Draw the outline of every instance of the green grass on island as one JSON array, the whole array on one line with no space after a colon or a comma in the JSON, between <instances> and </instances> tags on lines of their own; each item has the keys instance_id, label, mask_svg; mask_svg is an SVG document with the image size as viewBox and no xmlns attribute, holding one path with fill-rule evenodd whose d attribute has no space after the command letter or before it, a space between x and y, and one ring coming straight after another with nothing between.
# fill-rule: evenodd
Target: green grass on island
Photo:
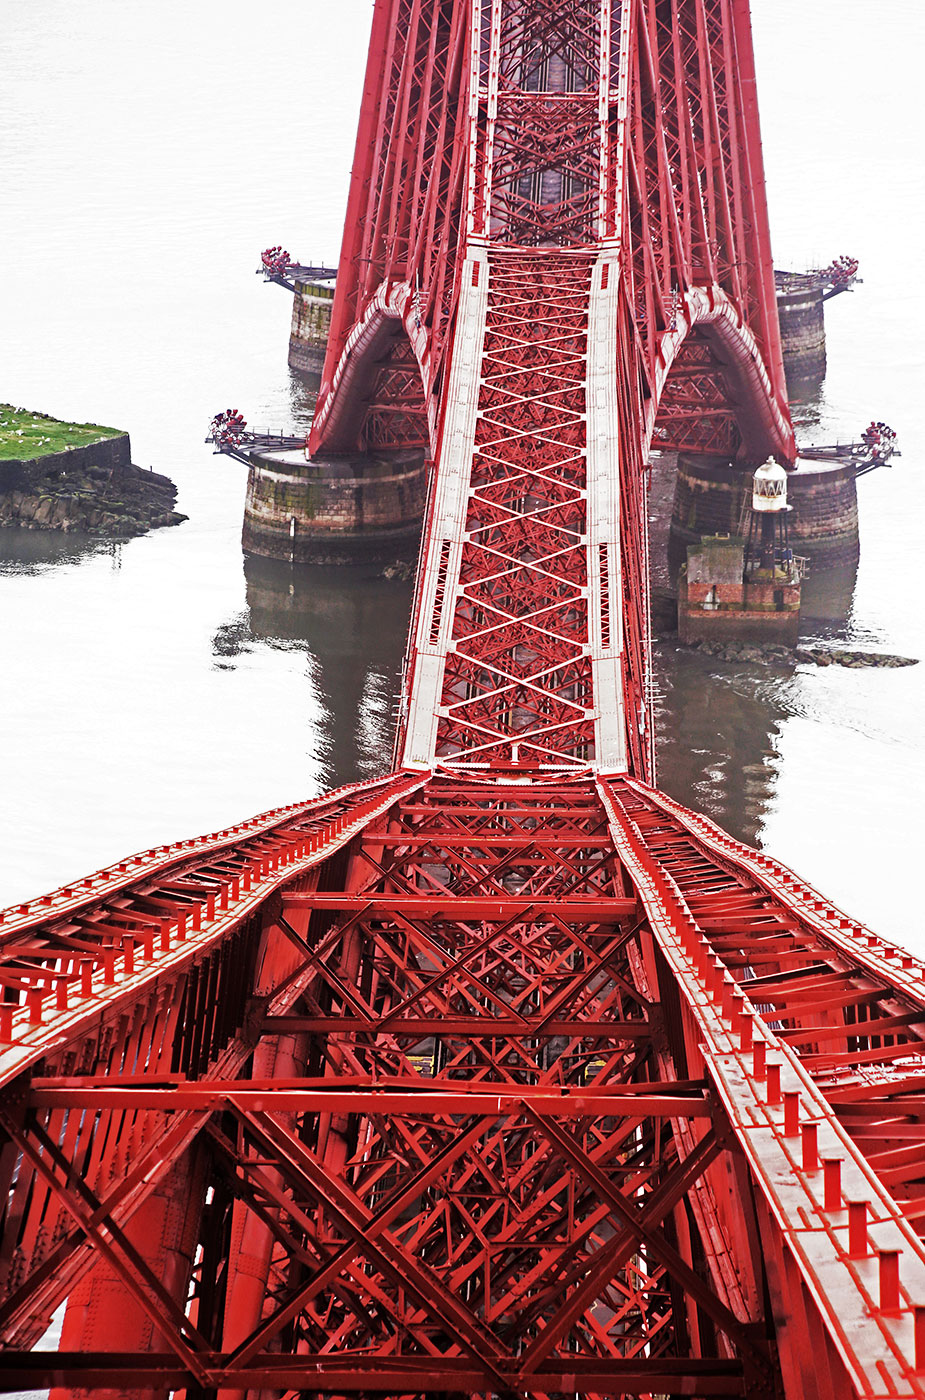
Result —
<instances>
[{"instance_id":1,"label":"green grass on island","mask_svg":"<svg viewBox=\"0 0 925 1400\"><path fill-rule=\"evenodd\" d=\"M95 424L77 424L61 421L43 414L0 403L0 459L30 459L61 451L69 446L79 447L121 435L122 430Z\"/></svg>"}]
</instances>

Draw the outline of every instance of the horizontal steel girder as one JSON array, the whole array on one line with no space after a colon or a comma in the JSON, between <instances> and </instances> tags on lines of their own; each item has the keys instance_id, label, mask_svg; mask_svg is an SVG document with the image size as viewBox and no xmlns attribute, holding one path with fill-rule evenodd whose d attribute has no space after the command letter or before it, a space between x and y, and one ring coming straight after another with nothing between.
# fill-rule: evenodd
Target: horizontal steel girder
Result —
<instances>
[{"instance_id":1,"label":"horizontal steel girder","mask_svg":"<svg viewBox=\"0 0 925 1400\"><path fill-rule=\"evenodd\" d=\"M895 1369L889 1347L906 1347L921 1247L882 1184L873 1188L863 1154L879 1147L846 1090L844 1128L835 1127L842 1202L866 1180L868 1233L900 1259L900 1312L874 1311L847 1261L846 1224L818 1181L794 1169L783 1098L802 1099L801 1121L816 1121L816 1153L833 1152L823 1121L827 1057L818 1089L784 1039L814 1038L846 1062L873 1054L887 1010L905 1046L896 1102L925 1103L925 1082L909 1070L919 1010L902 990L915 970L884 956L845 968L846 932L838 915L791 884L774 864L731 850L639 783L590 785L558 786L545 797L546 828L568 816L569 842L549 844L545 863L524 862L518 844L489 851L439 844L448 809L464 824L520 822L526 806L541 818L541 791L525 804L522 789L431 780L394 792L389 806L349 845L351 878L326 864L327 900L314 901L303 883L324 873L296 858L286 886L263 894L266 922L299 986L244 1014L242 1029L257 1045L293 1036L317 1048L319 1074L252 1077L148 1071L35 1076L7 1130L41 1171L54 1200L69 1200L67 1161L42 1124L68 1143L67 1123L154 1124L167 1144L172 1121L193 1123L214 1157L213 1180L302 1267L302 1282L274 1285L279 1306L236 1358L190 1336L176 1338L178 1375L254 1376L266 1344L296 1323L312 1331L336 1297L348 1329L375 1336L385 1298L404 1331L408 1366L418 1344L444 1351L443 1328L468 1341L482 1359L467 1375L489 1390L511 1372L509 1333L496 1330L515 1304L529 1368L516 1373L525 1393L557 1393L547 1363L597 1376L591 1349L615 1363L595 1394L618 1394L616 1377L631 1377L619 1322L608 1342L585 1331L605 1298L615 1318L633 1319L633 1335L685 1345L672 1289L728 1339L738 1369L721 1378L749 1395L773 1394L769 1359L736 1317L750 1306L713 1266L697 1269L674 1242L672 1210L687 1199L710 1249L731 1250L738 1217L724 1208L718 1182L745 1160L759 1202L754 1228L778 1230L767 1267L787 1259L807 1283L838 1267L845 1275L844 1315L862 1304L848 1341L818 1297L814 1305L831 1337L828 1365L856 1378ZM51 1256L38 1252L1 1317L21 1331L32 1297L54 1299L56 1278L85 1268L104 1244L88 1223L105 1212L85 1186L70 1230ZM650 938L667 959L697 1027L685 1053L692 1068L702 1044L704 1078L657 1072L683 1057L669 987L656 996L644 967ZM409 914L406 896L424 887L432 910L453 906L438 887L505 891L478 897L480 914L456 920ZM116 1230L106 1257L156 1317L153 1286ZM543 1241L532 1267L560 1299L551 1315L531 1308L524 1244ZM434 1222L443 1211L460 1212L445 1269L433 1268ZM865 1008L871 1035L859 1040L860 1023L819 1022L825 1007ZM497 1316L464 1281L485 1271L499 1289ZM365 1141L362 1173L330 1150L344 1132L346 1143ZM726 981L715 981L696 939L728 961ZM428 840L403 846L381 840L402 824ZM829 1222L829 1242L797 1223L807 1211ZM780 1061L780 1106L763 1106ZM285 1125L295 1122L316 1146L308 1153ZM792 1021L771 1033L762 1006ZM413 1300L399 1307L394 1288L414 1283ZM350 940L367 949L349 975ZM415 1249L406 1234L415 1219L425 1236ZM532 1162L554 1170L544 1191ZM697 954L689 972L677 959L687 947ZM749 1002L737 986L750 961ZM598 838L609 822L613 846L603 852ZM133 994L128 983L112 991L127 1006ZM914 1155L901 1168L907 1181L917 1170ZM771 1128L775 1160L760 1136Z\"/></svg>"},{"instance_id":2,"label":"horizontal steel girder","mask_svg":"<svg viewBox=\"0 0 925 1400\"><path fill-rule=\"evenodd\" d=\"M237 1389L307 1390L324 1393L406 1394L433 1391L474 1395L490 1390L499 1378L466 1362L422 1360L415 1364L386 1357L348 1362L326 1355L281 1355L274 1352L240 1366L222 1364L220 1356L204 1358L206 1384ZM503 1377L506 1388L515 1393L525 1389L544 1394L594 1393L603 1395L654 1394L697 1396L704 1398L746 1395L740 1362L724 1360L681 1360L667 1357L654 1361L638 1358L601 1365L576 1359L571 1363L558 1364L524 1379L515 1368L504 1368ZM172 1356L133 1353L55 1354L9 1352L0 1359L0 1385L4 1390L42 1388L57 1385L107 1389L184 1388L191 1378Z\"/></svg>"},{"instance_id":3,"label":"horizontal steel girder","mask_svg":"<svg viewBox=\"0 0 925 1400\"><path fill-rule=\"evenodd\" d=\"M156 1109L165 1113L183 1110L222 1112L229 1107L283 1113L329 1112L367 1114L421 1115L476 1114L487 1118L508 1115L526 1102L538 1115L554 1117L614 1116L710 1118L713 1110L710 1101L700 1096L654 1095L642 1092L642 1086L631 1086L633 1092L613 1093L606 1091L543 1093L528 1085L491 1087L490 1091L480 1091L475 1083L450 1084L429 1092L424 1081L417 1081L413 1087L372 1086L343 1090L330 1081L301 1087L272 1081L256 1088L243 1079L224 1082L159 1086L144 1083L120 1086L105 1082L88 1088L75 1080L60 1088L37 1083L30 1095L30 1103L39 1108Z\"/></svg>"}]
</instances>

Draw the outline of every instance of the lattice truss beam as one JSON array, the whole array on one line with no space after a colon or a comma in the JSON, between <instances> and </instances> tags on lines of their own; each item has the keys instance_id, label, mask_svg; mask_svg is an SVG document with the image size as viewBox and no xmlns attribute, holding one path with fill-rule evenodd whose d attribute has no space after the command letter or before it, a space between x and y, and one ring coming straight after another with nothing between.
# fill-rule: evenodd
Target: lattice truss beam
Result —
<instances>
[{"instance_id":1,"label":"lattice truss beam","mask_svg":"<svg viewBox=\"0 0 925 1400\"><path fill-rule=\"evenodd\" d=\"M429 448L429 430L419 367L410 344L403 334L389 338L380 357L372 364L368 395L365 402L362 429L358 444L361 449L372 452Z\"/></svg>"},{"instance_id":2,"label":"lattice truss beam","mask_svg":"<svg viewBox=\"0 0 925 1400\"><path fill-rule=\"evenodd\" d=\"M730 398L726 369L708 342L695 332L686 339L678 352L662 392L652 445L662 450L695 452L719 456L731 462L734 458L741 439Z\"/></svg>"},{"instance_id":3,"label":"lattice truss beam","mask_svg":"<svg viewBox=\"0 0 925 1400\"><path fill-rule=\"evenodd\" d=\"M1 1067L24 1066L0 1104L5 1187L0 1385L110 1386L425 1395L449 1391L490 1394L823 1396L925 1394L911 1361L918 1289L925 1282L923 1116L925 989L922 967L859 930L785 872L639 784L404 782L291 818L253 840L230 842L83 904L96 937L119 913L119 940L82 946L83 965L95 958L92 991L33 1020L28 996L15 1013ZM73 955L73 922L35 909L4 944L19 983L45 989ZM60 1353L29 1352L62 1297L69 1297ZM174 968L145 966L151 904L158 908L158 956ZM229 923L209 933L208 888ZM223 1006L222 1024L204 1022L196 1003Z\"/></svg>"},{"instance_id":4,"label":"lattice truss beam","mask_svg":"<svg viewBox=\"0 0 925 1400\"><path fill-rule=\"evenodd\" d=\"M711 349L714 386L704 426L697 401L672 402L660 435L666 444L733 455L794 454L780 349L763 184L748 11L742 0L634 0L623 6L596 0L482 0L472 15L479 32L470 34L468 5L430 0L378 0L327 364L313 434L313 451L418 444L425 418L436 447L445 367L460 290L459 273L468 235L519 247L590 247L600 240L618 239L632 322L633 389L641 392L638 432L646 449L677 347L698 323L701 345ZM383 289L398 287L408 294L397 318L419 367L418 384L395 382L369 404L369 374L350 372L351 363L377 353L356 330ZM394 417L381 441L376 426L390 403L398 419L415 419L399 441ZM720 311L734 334L731 348L715 324ZM351 411L338 411L338 394L351 400Z\"/></svg>"},{"instance_id":5,"label":"lattice truss beam","mask_svg":"<svg viewBox=\"0 0 925 1400\"><path fill-rule=\"evenodd\" d=\"M498 763L653 774L644 473L650 444L723 456L787 448L792 438L783 387L755 114L747 93L752 58L746 16L727 0L636 0L623 8L588 0L486 0L474 10L470 50L466 257L456 273L455 349L444 388L421 586L407 665L407 714L397 750L411 767L440 763L467 772Z\"/></svg>"},{"instance_id":6,"label":"lattice truss beam","mask_svg":"<svg viewBox=\"0 0 925 1400\"><path fill-rule=\"evenodd\" d=\"M757 340L773 398L785 423L788 419L767 228L756 109L753 94L754 70L747 6L728 0L650 0L639 4L630 55L629 110L626 125L625 205L626 265L644 375L653 399L659 394L665 340L686 317L691 292L699 286L723 293ZM750 411L736 382L736 365L719 363L718 390L709 407L726 412L726 436L705 447L696 412L686 414L690 433L679 433L676 406L669 413L672 445L695 451L719 450L733 456L746 439L752 452ZM792 451L792 440L784 436L775 450Z\"/></svg>"},{"instance_id":7,"label":"lattice truss beam","mask_svg":"<svg viewBox=\"0 0 925 1400\"><path fill-rule=\"evenodd\" d=\"M925 1395L925 1200L924 969L852 923L776 864L739 845L639 781L652 774L644 472L650 441L723 454L788 447L745 0L483 0L378 0L316 443L336 451L431 444L437 452L398 739L405 771L194 843L153 852L5 915L0 930L1 1201L0 1385L55 1388L54 1400L88 1388L240 1394L759 1396L806 1400ZM59 1352L31 1352L63 1299L68 1300Z\"/></svg>"},{"instance_id":8,"label":"lattice truss beam","mask_svg":"<svg viewBox=\"0 0 925 1400\"><path fill-rule=\"evenodd\" d=\"M376 0L368 63L326 361L313 431L313 447L329 452L369 448L417 447L427 438L441 384L452 315L455 267L464 230L466 56L469 40L468 6L457 0ZM415 366L413 377L379 373L383 361L382 340L365 338L356 349L356 331L381 289L397 286L408 294L402 311L390 310L389 343L384 363ZM328 421L327 403L343 357L364 360L357 376L346 375L350 406L344 422Z\"/></svg>"},{"instance_id":9,"label":"lattice truss beam","mask_svg":"<svg viewBox=\"0 0 925 1400\"><path fill-rule=\"evenodd\" d=\"M593 749L593 716L590 710L591 665L586 646L588 627L584 436L587 323L591 258L567 254L539 258L514 254L492 261L477 421L450 654L444 675L443 716L437 739L437 757L461 756L480 765L513 755L533 768L570 757L582 767Z\"/></svg>"}]
</instances>

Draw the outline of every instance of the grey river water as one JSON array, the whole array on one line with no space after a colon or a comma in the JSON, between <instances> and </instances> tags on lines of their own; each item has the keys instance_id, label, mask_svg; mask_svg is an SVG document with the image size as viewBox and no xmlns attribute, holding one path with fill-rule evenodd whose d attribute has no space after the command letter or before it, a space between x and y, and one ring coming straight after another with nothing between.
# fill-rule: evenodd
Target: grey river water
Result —
<instances>
[{"instance_id":1,"label":"grey river water","mask_svg":"<svg viewBox=\"0 0 925 1400\"><path fill-rule=\"evenodd\" d=\"M202 444L212 412L233 404L253 425L292 430L308 424L311 387L285 367L290 298L253 275L261 248L280 241L303 262L337 257L371 8L367 0L281 0L270 10L215 1L1 0L0 15L0 400L131 431L134 461L173 476L189 523L119 545L7 531L0 538L0 905L40 892L139 848L221 826L388 766L395 679L405 638L410 585L373 578L371 570L246 568L239 543L246 469ZM869 5L855 0L754 0L753 11L776 264L802 269L847 252L860 258L863 286L829 305L829 372L820 395L799 409L804 441L848 438L876 417L899 429L901 461L861 481L862 557L856 581L843 582L843 616L807 620L808 635L925 658L922 594L925 292L921 271L924 11L911 0L880 0L872 33ZM799 668L792 672L709 661L660 643L657 656L662 786L783 859L859 917L919 953L925 952L918 911L925 780L925 665L894 671Z\"/></svg>"}]
</instances>

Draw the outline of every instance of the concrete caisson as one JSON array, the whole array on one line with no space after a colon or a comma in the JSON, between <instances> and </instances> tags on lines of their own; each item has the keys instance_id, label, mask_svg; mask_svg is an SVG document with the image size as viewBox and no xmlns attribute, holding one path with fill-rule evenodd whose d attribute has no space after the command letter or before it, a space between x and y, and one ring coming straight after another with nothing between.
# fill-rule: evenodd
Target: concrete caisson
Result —
<instances>
[{"instance_id":1,"label":"concrete caisson","mask_svg":"<svg viewBox=\"0 0 925 1400\"><path fill-rule=\"evenodd\" d=\"M860 554L857 491L855 469L850 463L828 463L798 458L797 471L788 479L788 499L793 507L789 528L793 551L810 559L816 569L856 564Z\"/></svg>"},{"instance_id":2,"label":"concrete caisson","mask_svg":"<svg viewBox=\"0 0 925 1400\"><path fill-rule=\"evenodd\" d=\"M249 473L242 542L246 553L298 563L388 562L413 550L420 535L427 489L427 464L421 451L307 460L300 449L253 454Z\"/></svg>"},{"instance_id":3,"label":"concrete caisson","mask_svg":"<svg viewBox=\"0 0 925 1400\"><path fill-rule=\"evenodd\" d=\"M686 558L687 545L699 542L702 537L722 535L738 536L746 534L751 495L751 472L732 466L729 459L681 452L678 456L669 537L669 557L678 564Z\"/></svg>"}]
</instances>

